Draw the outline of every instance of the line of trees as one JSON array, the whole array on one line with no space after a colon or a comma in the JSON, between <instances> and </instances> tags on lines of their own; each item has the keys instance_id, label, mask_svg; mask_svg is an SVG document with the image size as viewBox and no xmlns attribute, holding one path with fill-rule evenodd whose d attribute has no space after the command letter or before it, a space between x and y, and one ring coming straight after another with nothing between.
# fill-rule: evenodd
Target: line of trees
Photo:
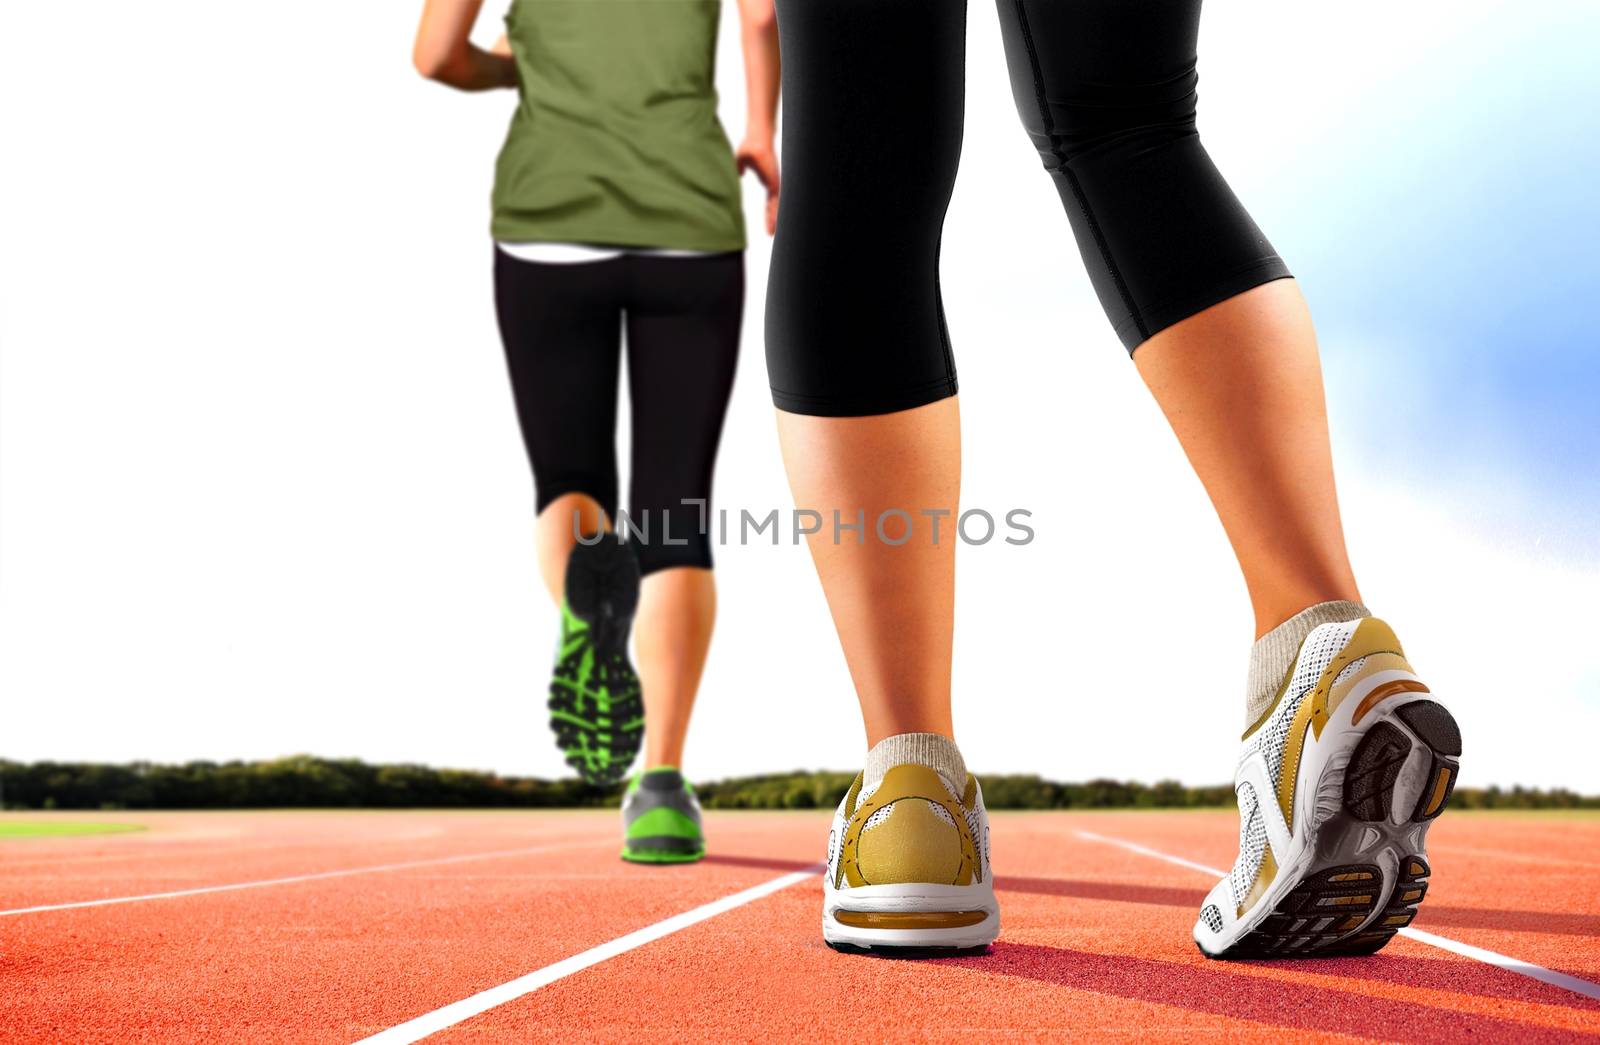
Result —
<instances>
[{"instance_id":1,"label":"line of trees","mask_svg":"<svg viewBox=\"0 0 1600 1045\"><path fill-rule=\"evenodd\" d=\"M265 761L221 763L202 761L171 765L149 763L113 764L40 762L28 764L0 761L0 796L8 809L191 809L299 807L401 808L410 807L575 807L614 804L615 796L574 779L547 780L509 777L479 771L443 769L411 764L371 765L355 759L329 759L303 755Z\"/></svg>"},{"instance_id":2,"label":"line of trees","mask_svg":"<svg viewBox=\"0 0 1600 1045\"><path fill-rule=\"evenodd\" d=\"M563 808L615 806L618 789L597 789L571 778L548 780L412 765L371 765L355 759L329 759L303 755L259 762L189 762L182 765L0 762L0 807L15 809L189 809L315 807L378 808ZM1230 785L1188 787L1172 780L1149 784L1104 780L1064 784L1031 775L981 775L986 805L992 809L1230 808L1234 800ZM721 780L696 786L702 805L714 809L831 809L839 803L854 778L853 772L798 772ZM1456 788L1451 803L1458 808L1499 809L1561 809L1600 808L1600 796L1582 796L1570 791L1491 787L1486 789Z\"/></svg>"},{"instance_id":3,"label":"line of trees","mask_svg":"<svg viewBox=\"0 0 1600 1045\"><path fill-rule=\"evenodd\" d=\"M1235 802L1231 786L1188 787L1171 780L1151 785L1102 779L1079 783L1061 783L1030 775L980 775L986 806L991 809L1172 808L1227 806ZM798 772L713 782L696 788L703 804L709 808L789 809L832 808L839 803L854 779L854 773L830 772Z\"/></svg>"}]
</instances>

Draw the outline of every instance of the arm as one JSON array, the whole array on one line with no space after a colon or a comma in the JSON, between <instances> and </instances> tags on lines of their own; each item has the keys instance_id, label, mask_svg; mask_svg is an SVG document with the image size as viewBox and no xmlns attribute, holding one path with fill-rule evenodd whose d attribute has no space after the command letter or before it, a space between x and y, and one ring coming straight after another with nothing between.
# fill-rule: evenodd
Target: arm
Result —
<instances>
[{"instance_id":1,"label":"arm","mask_svg":"<svg viewBox=\"0 0 1600 1045\"><path fill-rule=\"evenodd\" d=\"M419 73L425 77L462 90L475 91L517 86L516 65L503 41L487 51L472 44L469 37L483 0L426 0L414 47L412 60Z\"/></svg>"},{"instance_id":2,"label":"arm","mask_svg":"<svg viewBox=\"0 0 1600 1045\"><path fill-rule=\"evenodd\" d=\"M779 166L774 144L781 71L778 34L773 0L738 0L745 62L748 108L746 135L736 154L739 171L752 170L768 192L765 221L769 235L775 231L779 197Z\"/></svg>"}]
</instances>

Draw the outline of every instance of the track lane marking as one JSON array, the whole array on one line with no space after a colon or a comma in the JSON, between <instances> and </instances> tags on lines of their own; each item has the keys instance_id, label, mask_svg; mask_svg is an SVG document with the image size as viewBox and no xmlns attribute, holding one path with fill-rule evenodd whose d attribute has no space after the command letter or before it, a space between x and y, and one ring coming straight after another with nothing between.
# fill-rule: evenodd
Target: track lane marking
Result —
<instances>
[{"instance_id":1,"label":"track lane marking","mask_svg":"<svg viewBox=\"0 0 1600 1045\"><path fill-rule=\"evenodd\" d=\"M1550 984L1590 998L1600 1000L1600 985L1503 954L1408 926L1398 930L1399 933L1423 943Z\"/></svg>"},{"instance_id":2,"label":"track lane marking","mask_svg":"<svg viewBox=\"0 0 1600 1045\"><path fill-rule=\"evenodd\" d=\"M824 869L818 864L806 869L790 873L662 920L556 962L497 986L485 990L359 1040L355 1045L408 1045L492 1009L522 997L550 984L614 957L814 877Z\"/></svg>"},{"instance_id":3,"label":"track lane marking","mask_svg":"<svg viewBox=\"0 0 1600 1045\"><path fill-rule=\"evenodd\" d=\"M1128 841L1100 835L1091 832L1075 829L1075 833L1082 838L1103 843L1115 845L1136 853L1158 859L1200 872L1219 877L1225 876L1227 872L1212 867L1159 851Z\"/></svg>"},{"instance_id":4,"label":"track lane marking","mask_svg":"<svg viewBox=\"0 0 1600 1045\"><path fill-rule=\"evenodd\" d=\"M596 839L539 846L366 866L236 883L229 883L144 894L40 905L0 911L0 917L170 899L213 893L259 888L367 874L387 872L541 853L610 843L610 839Z\"/></svg>"},{"instance_id":5,"label":"track lane marking","mask_svg":"<svg viewBox=\"0 0 1600 1045\"><path fill-rule=\"evenodd\" d=\"M1529 962L1408 926L1397 930L1399 934L1429 945L1567 990L1585 997L1600 1000L1600 984L1585 980ZM1076 829L1075 834L1084 839L1114 846L1190 869L1220 877L1226 876L1228 872L1156 850L1125 840Z\"/></svg>"}]
</instances>

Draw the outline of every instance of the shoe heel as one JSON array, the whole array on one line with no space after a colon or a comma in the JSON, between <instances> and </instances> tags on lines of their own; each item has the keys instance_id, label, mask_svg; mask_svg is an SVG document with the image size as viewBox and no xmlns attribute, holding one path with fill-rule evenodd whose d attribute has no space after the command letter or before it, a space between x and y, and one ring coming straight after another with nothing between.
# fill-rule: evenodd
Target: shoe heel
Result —
<instances>
[{"instance_id":1,"label":"shoe heel","mask_svg":"<svg viewBox=\"0 0 1600 1045\"><path fill-rule=\"evenodd\" d=\"M576 544L569 556L564 581L564 597L574 613L592 624L601 619L621 620L632 616L637 606L640 587L640 567L633 546L607 533L594 544Z\"/></svg>"},{"instance_id":2,"label":"shoe heel","mask_svg":"<svg viewBox=\"0 0 1600 1045\"><path fill-rule=\"evenodd\" d=\"M1405 819L1418 824L1435 818L1446 809L1456 781L1462 747L1458 725L1442 704L1429 700L1414 700L1395 710L1394 720L1376 722L1360 741L1345 772L1343 808L1354 818L1369 823L1390 822L1396 782L1415 745L1427 753L1428 765L1421 792Z\"/></svg>"},{"instance_id":3,"label":"shoe heel","mask_svg":"<svg viewBox=\"0 0 1600 1045\"><path fill-rule=\"evenodd\" d=\"M842 952L901 957L932 957L983 952L996 939L1000 917L991 892L970 887L926 886L918 887L884 887L858 891L825 906L823 939L832 948ZM905 889L906 896L876 895L900 890Z\"/></svg>"}]
</instances>

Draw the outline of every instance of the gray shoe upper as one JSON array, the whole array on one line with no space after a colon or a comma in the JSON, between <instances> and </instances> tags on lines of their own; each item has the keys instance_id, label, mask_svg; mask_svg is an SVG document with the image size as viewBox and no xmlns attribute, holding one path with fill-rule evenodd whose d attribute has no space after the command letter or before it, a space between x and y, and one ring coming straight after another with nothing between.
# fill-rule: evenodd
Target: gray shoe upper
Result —
<instances>
[{"instance_id":1,"label":"gray shoe upper","mask_svg":"<svg viewBox=\"0 0 1600 1045\"><path fill-rule=\"evenodd\" d=\"M703 845L701 808L692 790L678 771L673 769L658 769L641 774L625 795L622 805L625 839L630 846L654 849L680 850L697 849ZM658 811L671 811L666 815L649 816Z\"/></svg>"}]
</instances>

